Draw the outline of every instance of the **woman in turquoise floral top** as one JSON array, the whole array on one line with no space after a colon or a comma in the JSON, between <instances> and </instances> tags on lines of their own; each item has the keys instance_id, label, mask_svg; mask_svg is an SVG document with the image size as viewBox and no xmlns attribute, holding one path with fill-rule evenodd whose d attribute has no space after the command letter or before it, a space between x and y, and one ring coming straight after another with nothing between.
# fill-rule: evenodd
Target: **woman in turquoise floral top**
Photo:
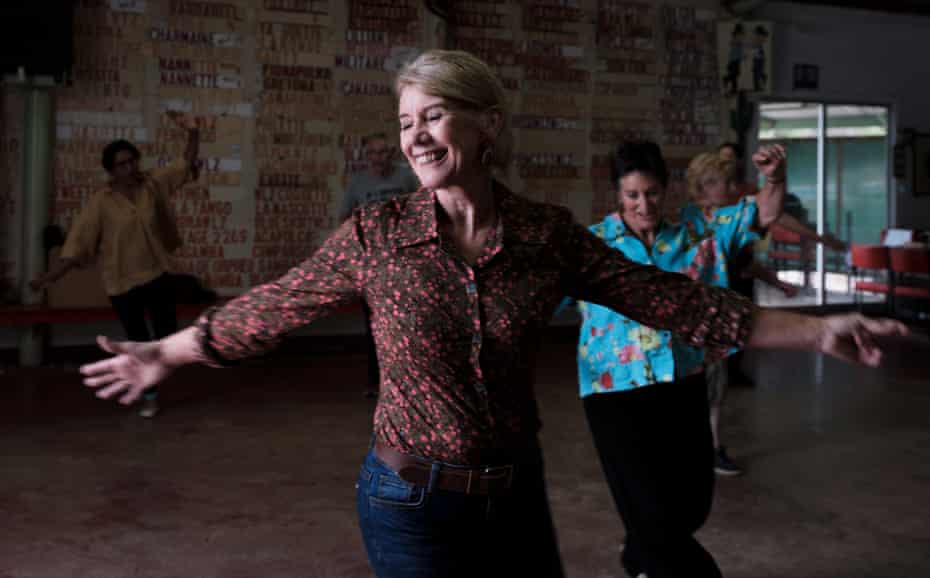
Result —
<instances>
[{"instance_id":1,"label":"woman in turquoise floral top","mask_svg":"<svg viewBox=\"0 0 930 578\"><path fill-rule=\"evenodd\" d=\"M705 351L687 346L669 332L651 328L604 307L580 301L579 308L583 318L578 347L578 375L585 412L614 499L626 529L626 542L620 559L630 576L654 578L722 576L712 557L692 536L705 522L712 503L714 476L714 448L708 418L707 386L703 374ZM710 215L695 203L683 207L678 224L661 218L668 173L660 148L652 142L622 143L612 162L612 182L618 183L618 210L590 228L597 236L632 260L682 274L711 285L728 285L728 262L780 215L784 190L785 156L781 147L762 148L753 160L768 180L756 199L744 198L736 205L718 208Z\"/></svg>"}]
</instances>

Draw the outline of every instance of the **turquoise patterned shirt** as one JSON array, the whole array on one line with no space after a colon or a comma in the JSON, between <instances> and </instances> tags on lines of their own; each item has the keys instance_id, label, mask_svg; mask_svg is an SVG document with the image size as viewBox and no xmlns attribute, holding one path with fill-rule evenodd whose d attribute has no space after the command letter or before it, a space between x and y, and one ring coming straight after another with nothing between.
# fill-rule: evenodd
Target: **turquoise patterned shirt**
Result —
<instances>
[{"instance_id":1,"label":"turquoise patterned shirt","mask_svg":"<svg viewBox=\"0 0 930 578\"><path fill-rule=\"evenodd\" d=\"M685 345L670 332L652 329L603 306L579 301L578 307L583 319L579 339L577 355L580 395L584 397L593 394L628 390L661 382L667 382L702 371L704 351ZM664 270L683 273L692 279L716 286L728 286L727 264L741 249L759 238L753 227L757 219L758 211L753 197L745 197L738 204L717 209L709 222L698 206L688 205L682 209L680 223L672 224L664 222L660 225L653 247L648 248L628 230L618 213L611 213L601 222L589 228L594 234L635 262L654 265Z\"/></svg>"}]
</instances>

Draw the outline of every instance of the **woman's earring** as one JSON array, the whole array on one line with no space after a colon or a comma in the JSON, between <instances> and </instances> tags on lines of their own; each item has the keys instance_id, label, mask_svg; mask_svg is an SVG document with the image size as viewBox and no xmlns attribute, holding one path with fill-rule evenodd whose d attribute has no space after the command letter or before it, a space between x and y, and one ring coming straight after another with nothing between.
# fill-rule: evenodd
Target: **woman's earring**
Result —
<instances>
[{"instance_id":1,"label":"woman's earring","mask_svg":"<svg viewBox=\"0 0 930 578\"><path fill-rule=\"evenodd\" d=\"M493 160L493 145L488 145L484 150L482 154L480 159L481 165L486 167L490 166Z\"/></svg>"}]
</instances>

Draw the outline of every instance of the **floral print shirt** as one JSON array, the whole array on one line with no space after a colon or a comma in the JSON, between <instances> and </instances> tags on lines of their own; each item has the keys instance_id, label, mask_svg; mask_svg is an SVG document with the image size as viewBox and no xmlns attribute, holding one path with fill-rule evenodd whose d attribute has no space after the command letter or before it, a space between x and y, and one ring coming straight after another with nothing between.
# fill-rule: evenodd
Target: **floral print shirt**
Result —
<instances>
[{"instance_id":1,"label":"floral print shirt","mask_svg":"<svg viewBox=\"0 0 930 578\"><path fill-rule=\"evenodd\" d=\"M655 329L608 308L593 303L579 302L582 319L577 354L580 395L584 397L592 394L624 391L661 382L671 382L678 378L701 372L705 355L704 349L693 347L668 330ZM754 198L746 197L735 205L717 209L709 221L698 206L688 205L682 209L680 224L660 224L653 247L648 248L628 230L619 214L613 213L589 229L597 236L635 262L653 265L667 271L680 272L701 283L724 287L728 285L728 261L738 254L739 250L759 238L754 226L758 213Z\"/></svg>"},{"instance_id":2,"label":"floral print shirt","mask_svg":"<svg viewBox=\"0 0 930 578\"><path fill-rule=\"evenodd\" d=\"M499 221L474 264L467 263L439 227L439 208L434 191L426 190L356 209L314 255L277 280L257 287L221 307L209 310L196 322L204 353L215 363L223 364L268 351L289 332L361 298L368 304L381 373L380 394L374 417L374 436L397 451L452 463L474 465L485 463L490 455L532 444L540 426L533 387L536 354L541 334L564 295L608 306L651 325L681 333L682 339L698 347L730 348L745 343L750 331L753 304L728 291L691 282L687 277L631 261L579 225L565 208L530 201L494 184Z\"/></svg>"}]
</instances>

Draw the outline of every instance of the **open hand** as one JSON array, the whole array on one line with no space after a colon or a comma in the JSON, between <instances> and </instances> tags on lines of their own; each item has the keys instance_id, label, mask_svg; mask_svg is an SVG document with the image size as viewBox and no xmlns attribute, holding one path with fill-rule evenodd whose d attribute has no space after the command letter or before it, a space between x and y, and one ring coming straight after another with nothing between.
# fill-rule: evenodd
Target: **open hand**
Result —
<instances>
[{"instance_id":1,"label":"open hand","mask_svg":"<svg viewBox=\"0 0 930 578\"><path fill-rule=\"evenodd\" d=\"M782 145L774 144L776 145L769 145L761 146L752 157L752 161L759 172L765 176L766 180L774 182L780 182L784 181L786 177L787 167L786 151Z\"/></svg>"},{"instance_id":2,"label":"open hand","mask_svg":"<svg viewBox=\"0 0 930 578\"><path fill-rule=\"evenodd\" d=\"M884 336L907 335L908 331L904 324L890 319L871 319L859 314L830 315L823 319L823 329L819 341L820 351L846 361L874 367L880 365L882 357L882 351L875 339Z\"/></svg>"},{"instance_id":3,"label":"open hand","mask_svg":"<svg viewBox=\"0 0 930 578\"><path fill-rule=\"evenodd\" d=\"M105 351L115 355L109 359L81 366L79 371L85 376L84 384L90 387L99 388L96 395L101 398L107 399L120 394L119 402L126 405L131 404L140 397L142 393L164 379L174 369L164 358L159 341L151 342L116 342L98 335L97 343Z\"/></svg>"}]
</instances>

